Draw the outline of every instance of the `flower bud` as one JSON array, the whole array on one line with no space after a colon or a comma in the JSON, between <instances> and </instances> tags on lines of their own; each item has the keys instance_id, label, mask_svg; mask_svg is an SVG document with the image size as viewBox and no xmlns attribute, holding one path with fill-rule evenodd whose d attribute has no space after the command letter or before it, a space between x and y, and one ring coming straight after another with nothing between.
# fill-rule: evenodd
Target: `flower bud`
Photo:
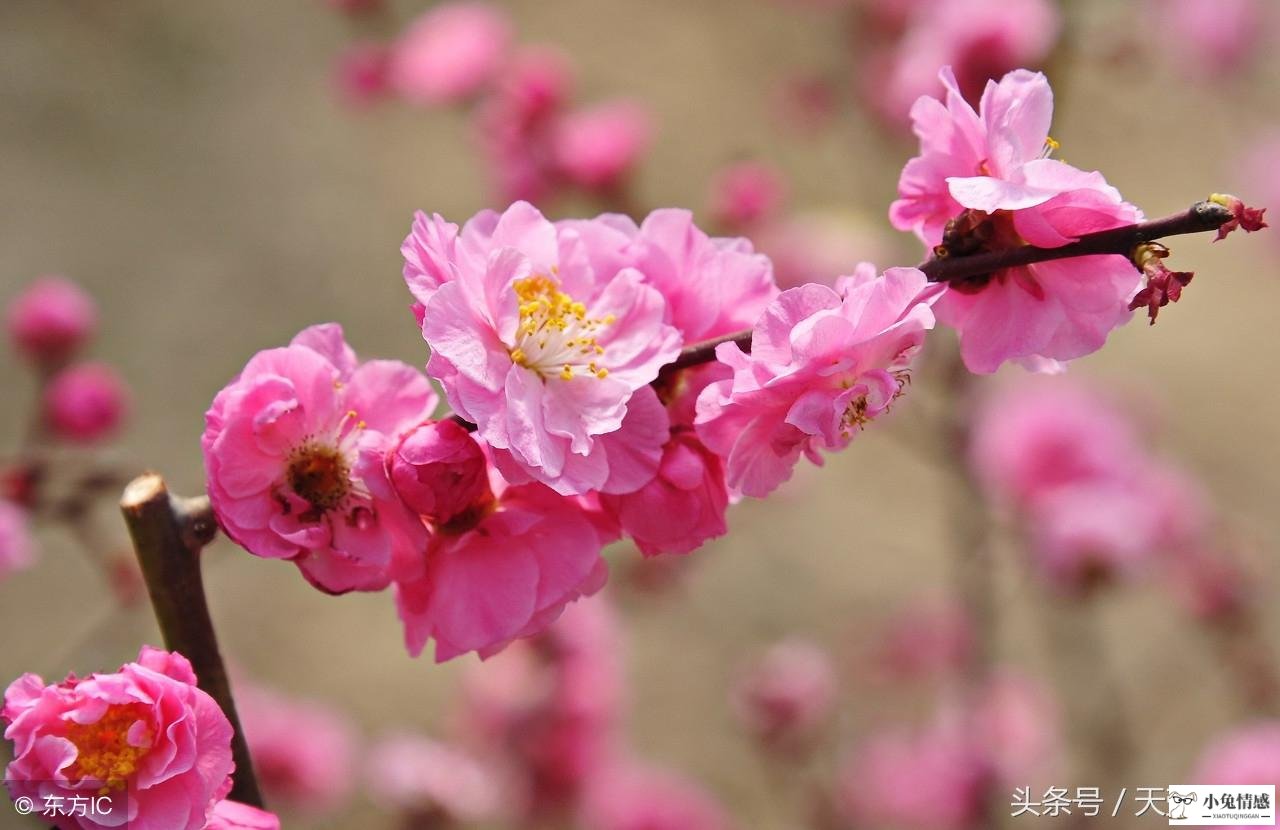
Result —
<instances>
[{"instance_id":1,"label":"flower bud","mask_svg":"<svg viewBox=\"0 0 1280 830\"><path fill-rule=\"evenodd\" d=\"M790 640L774 644L739 680L732 693L732 700L736 714L745 727L767 746L780 749L802 749L831 710L836 694L836 677L830 659L822 649L807 641Z\"/></svg>"},{"instance_id":2,"label":"flower bud","mask_svg":"<svg viewBox=\"0 0 1280 830\"><path fill-rule=\"evenodd\" d=\"M406 434L388 458L389 474L399 496L411 509L438 524L446 524L472 508L486 504L493 499L488 480L486 459L480 447L467 431L454 420L424 422Z\"/></svg>"},{"instance_id":3,"label":"flower bud","mask_svg":"<svg viewBox=\"0 0 1280 830\"><path fill-rule=\"evenodd\" d=\"M105 437L118 427L125 413L127 393L124 382L109 365L98 363L83 363L64 370L54 377L44 392L43 409L46 423L57 436L74 441L91 442Z\"/></svg>"},{"instance_id":4,"label":"flower bud","mask_svg":"<svg viewBox=\"0 0 1280 830\"><path fill-rule=\"evenodd\" d=\"M54 363L64 360L83 344L96 326L97 310L93 300L75 283L62 277L46 276L35 281L9 305L6 322L10 339L18 350L39 363Z\"/></svg>"}]
</instances>

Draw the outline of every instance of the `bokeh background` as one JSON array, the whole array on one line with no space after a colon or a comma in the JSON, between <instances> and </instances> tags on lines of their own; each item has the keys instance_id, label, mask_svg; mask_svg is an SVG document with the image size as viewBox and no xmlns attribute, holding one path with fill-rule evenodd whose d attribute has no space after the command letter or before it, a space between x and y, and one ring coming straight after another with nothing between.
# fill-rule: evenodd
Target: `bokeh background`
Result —
<instances>
[{"instance_id":1,"label":"bokeh background","mask_svg":"<svg viewBox=\"0 0 1280 830\"><path fill-rule=\"evenodd\" d=\"M0 301L41 273L64 273L83 283L101 305L103 324L93 354L118 366L133 389L132 417L111 458L126 468L160 470L179 493L203 487L198 440L207 403L256 350L282 344L309 323L338 320L361 355L426 361L401 279L399 245L419 207L458 221L495 202L471 122L460 112L390 103L352 109L333 90L333 62L354 38L389 36L427 4L404 0L371 19L349 20L317 0L101 3L90 0L6 0L0 7ZM630 738L638 754L694 776L725 802L744 828L802 827L804 786L761 761L728 713L726 692L742 662L778 636L803 635L828 647L840 663L843 706L833 743L855 742L861 729L928 710L930 697L896 694L873 679L864 654L884 616L911 599L950 588L954 475L939 458L931 409L945 403L926 370L896 414L820 469L805 468L774 498L733 508L730 535L696 552L675 589L643 595L622 578L639 555L623 545L610 553L626 627ZM859 69L847 20L829 9L763 0L506 1L522 42L553 44L575 62L583 101L625 94L650 108L658 128L635 182L635 203L706 208L709 179L730 160L761 159L779 167L789 181L793 209L853 215L886 265L917 262L918 245L882 220L912 143L877 123L855 99ZM1071 368L1130 401L1155 445L1200 479L1248 555L1259 585L1273 597L1280 540L1276 307L1280 307L1277 241L1262 234L1213 245L1203 236L1174 242L1176 267L1198 273L1186 296L1150 329L1137 319L1114 334L1106 349ZM1051 67L1060 98L1053 130L1071 164L1098 170L1151 216L1176 211L1216 190L1255 197L1239 163L1251 139L1280 119L1280 52L1266 48L1249 68L1225 78L1197 78L1153 24L1149 5L1069 0L1070 37ZM206 552L207 587L225 652L247 676L346 710L368 737L394 730L444 731L462 660L444 666L407 658L389 595L324 596L307 586L290 565L257 560L223 540ZM1120 682L1114 701L1137 740L1124 780L1103 780L1081 740L1089 725L1068 722L1059 785L1158 786L1183 778L1207 739L1244 717L1209 640L1155 586L1136 584L1094 602L1099 663L1111 664ZM61 528L41 529L39 565L0 583L0 678L112 668L158 637L146 606L121 610ZM1008 536L996 539L999 659L1056 682L1066 704L1096 686L1080 653L1065 661L1044 626L1045 603ZM800 72L831 77L837 105L823 128L799 132L776 107L777 85ZM0 437L15 447L33 403L34 386L15 358L0 359ZM377 828L391 825L360 798L345 812L320 818L284 814L286 828ZM556 217L597 210L590 200L570 198L546 206ZM125 531L107 504L97 532L123 544ZM1269 647L1280 645L1280 621L1265 603Z\"/></svg>"}]
</instances>

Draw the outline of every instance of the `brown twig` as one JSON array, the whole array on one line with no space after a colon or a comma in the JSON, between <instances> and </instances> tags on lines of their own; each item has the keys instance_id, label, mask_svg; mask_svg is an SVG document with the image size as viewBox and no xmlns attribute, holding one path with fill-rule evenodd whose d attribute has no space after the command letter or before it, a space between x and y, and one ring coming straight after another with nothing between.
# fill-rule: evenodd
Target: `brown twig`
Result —
<instances>
[{"instance_id":1,"label":"brown twig","mask_svg":"<svg viewBox=\"0 0 1280 830\"><path fill-rule=\"evenodd\" d=\"M149 472L133 480L124 490L121 506L166 647L185 656L191 662L198 679L198 685L217 702L235 729L232 744L235 772L230 799L260 807L264 805L236 710L227 673L219 650L204 591L198 553L217 534L217 524L206 496L186 499L169 494L162 476Z\"/></svg>"}]
</instances>

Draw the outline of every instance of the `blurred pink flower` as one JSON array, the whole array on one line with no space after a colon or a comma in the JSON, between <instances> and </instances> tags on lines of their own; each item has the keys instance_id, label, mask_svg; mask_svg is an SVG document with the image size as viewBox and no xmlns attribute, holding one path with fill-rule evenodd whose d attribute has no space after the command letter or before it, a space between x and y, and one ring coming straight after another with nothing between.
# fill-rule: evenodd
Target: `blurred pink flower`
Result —
<instances>
[{"instance_id":1,"label":"blurred pink flower","mask_svg":"<svg viewBox=\"0 0 1280 830\"><path fill-rule=\"evenodd\" d=\"M219 523L229 536L256 556L292 560L314 586L331 593L385 588L393 577L417 569L424 532L389 486L383 456L401 432L421 423L436 408L437 398L423 374L400 362L377 360L359 363L337 324L312 326L296 336L288 347L260 351L215 398L207 414L202 443L210 498Z\"/></svg>"},{"instance_id":2,"label":"blurred pink flower","mask_svg":"<svg viewBox=\"0 0 1280 830\"><path fill-rule=\"evenodd\" d=\"M59 372L44 390L42 405L45 422L58 437L78 442L94 442L108 437L118 429L128 409L128 394L126 385L116 370L107 364L94 362L74 365Z\"/></svg>"},{"instance_id":3,"label":"blurred pink flower","mask_svg":"<svg viewBox=\"0 0 1280 830\"><path fill-rule=\"evenodd\" d=\"M45 276L34 281L20 294L10 301L5 320L8 335L15 348L29 358L39 363L54 364L65 360L81 347L96 329L98 317L97 307L90 296L74 282L59 276Z\"/></svg>"},{"instance_id":4,"label":"blurred pink flower","mask_svg":"<svg viewBox=\"0 0 1280 830\"><path fill-rule=\"evenodd\" d=\"M351 792L356 742L354 728L348 719L335 710L311 701L291 698L257 685L241 682L236 687L237 710L250 750L256 775L270 800L279 801L308 812L329 812L342 806Z\"/></svg>"},{"instance_id":5,"label":"blurred pink flower","mask_svg":"<svg viewBox=\"0 0 1280 830\"><path fill-rule=\"evenodd\" d=\"M775 644L751 664L732 689L731 701L735 715L748 731L768 748L786 751L799 751L807 748L832 711L837 691L835 670L827 653L814 643L792 638Z\"/></svg>"},{"instance_id":6,"label":"blurred pink flower","mask_svg":"<svg viewBox=\"0 0 1280 830\"><path fill-rule=\"evenodd\" d=\"M694 781L670 771L634 762L620 761L601 769L591 779L580 811L580 822L583 830L727 830L731 823L724 809Z\"/></svg>"},{"instance_id":7,"label":"blurred pink flower","mask_svg":"<svg viewBox=\"0 0 1280 830\"><path fill-rule=\"evenodd\" d=\"M30 566L35 558L35 550L28 523L27 511L16 503L6 498L0 498L0 582L14 573Z\"/></svg>"},{"instance_id":8,"label":"blurred pink flower","mask_svg":"<svg viewBox=\"0 0 1280 830\"><path fill-rule=\"evenodd\" d=\"M810 211L792 214L766 224L751 234L762 252L771 259L778 284L786 288L812 283L831 284L841 275L849 272L855 263L888 261L892 250L884 232L864 217L835 211Z\"/></svg>"},{"instance_id":9,"label":"blurred pink flower","mask_svg":"<svg viewBox=\"0 0 1280 830\"><path fill-rule=\"evenodd\" d=\"M653 132L652 117L646 108L632 101L611 101L568 113L557 123L552 139L555 162L558 169L567 180L586 190L613 193L621 188L650 146Z\"/></svg>"},{"instance_id":10,"label":"blurred pink flower","mask_svg":"<svg viewBox=\"0 0 1280 830\"><path fill-rule=\"evenodd\" d=\"M1227 550L1206 544L1181 551L1171 564L1171 583L1175 598L1194 618L1202 622L1231 624L1256 598L1256 583L1247 569Z\"/></svg>"},{"instance_id":11,"label":"blurred pink flower","mask_svg":"<svg viewBox=\"0 0 1280 830\"><path fill-rule=\"evenodd\" d=\"M1143 19L1145 25L1153 25L1164 34L1161 44L1161 52L1177 57L1176 66L1192 77L1208 75L1220 78L1242 70L1256 55L1266 40L1269 6L1265 0L1164 0L1164 2L1148 2Z\"/></svg>"},{"instance_id":12,"label":"blurred pink flower","mask_svg":"<svg viewBox=\"0 0 1280 830\"><path fill-rule=\"evenodd\" d=\"M757 226L776 217L786 199L786 183L780 171L767 163L756 161L746 161L728 165L717 172L711 183L710 192L710 212L715 222L729 230L740 231Z\"/></svg>"},{"instance_id":13,"label":"blurred pink flower","mask_svg":"<svg viewBox=\"0 0 1280 830\"><path fill-rule=\"evenodd\" d=\"M894 267L878 278L872 266L863 263L852 276L840 279L834 287L808 285L781 293L755 325L750 355L730 341L715 349L718 360L733 369L733 379L714 382L700 394L697 404L697 432L707 446L726 460L730 491L762 498L788 479L802 453L815 463L821 463L820 449L842 450L865 425L886 411L908 383L910 363L934 321L930 307L917 299L927 284L924 275L916 269Z\"/></svg>"},{"instance_id":14,"label":"blurred pink flower","mask_svg":"<svg viewBox=\"0 0 1280 830\"><path fill-rule=\"evenodd\" d=\"M464 824L494 819L503 809L501 785L493 771L460 749L430 739L408 734L400 734L384 738L372 747L363 765L368 788L378 806L384 809L395 809L411 815L440 815L447 821Z\"/></svg>"},{"instance_id":15,"label":"blurred pink flower","mask_svg":"<svg viewBox=\"0 0 1280 830\"><path fill-rule=\"evenodd\" d=\"M513 29L505 10L480 0L451 0L432 7L414 22L392 45L388 69L388 81L394 92L413 103L432 105L457 103L473 96L494 80L507 58L513 41Z\"/></svg>"},{"instance_id":16,"label":"blurred pink flower","mask_svg":"<svg viewBox=\"0 0 1280 830\"><path fill-rule=\"evenodd\" d=\"M197 680L188 661L180 655L144 646L136 661L111 674L94 674L82 679L71 675L60 684L46 685L37 675L27 674L12 683L5 692L2 717L7 726L4 737L13 742L13 759L4 774L11 797L25 796L43 805L45 795L64 798L108 796L127 790L128 827L138 830L200 830L205 827L215 806L230 790L232 727L213 699L195 686ZM108 809L90 815L68 816L63 827L96 830L121 826L121 815ZM107 823L94 820L97 814L107 814Z\"/></svg>"},{"instance_id":17,"label":"blurred pink flower","mask_svg":"<svg viewBox=\"0 0 1280 830\"><path fill-rule=\"evenodd\" d=\"M1255 203L1272 206L1280 206L1280 165L1275 162L1280 156L1280 129L1273 129L1250 142L1246 151L1239 162L1236 177L1241 184L1240 191L1252 196ZM1280 233L1271 233L1272 244L1280 242Z\"/></svg>"},{"instance_id":18,"label":"blurred pink flower","mask_svg":"<svg viewBox=\"0 0 1280 830\"><path fill-rule=\"evenodd\" d=\"M487 461L481 448L466 430L452 419L441 421L428 421L410 430L389 454L387 462L392 482L398 494L408 507L433 524L445 525L471 511L486 509L493 498L488 479Z\"/></svg>"},{"instance_id":19,"label":"blurred pink flower","mask_svg":"<svg viewBox=\"0 0 1280 830\"><path fill-rule=\"evenodd\" d=\"M203 830L280 830L281 825L278 817L272 813L245 804L225 799L215 805L209 822Z\"/></svg>"},{"instance_id":20,"label":"blurred pink flower","mask_svg":"<svg viewBox=\"0 0 1280 830\"><path fill-rule=\"evenodd\" d=\"M1050 769L1062 749L1061 714L1056 700L1049 689L1036 678L1009 668L996 667L968 717L974 733L985 747L995 773L1009 785L1026 781L1028 777Z\"/></svg>"},{"instance_id":21,"label":"blurred pink flower","mask_svg":"<svg viewBox=\"0 0 1280 830\"><path fill-rule=\"evenodd\" d=\"M978 112L962 99L955 75L947 68L940 74L946 89L945 102L922 96L912 108L912 119L921 142L921 154L907 162L899 182L899 198L889 210L894 227L913 231L929 247L939 246L952 254L1001 249L1028 243L1045 247L1061 247L1084 234L1138 222L1143 216L1097 173L1087 173L1048 157L1045 149L1057 146L1047 137L1054 100L1045 76L1019 69L988 85ZM934 306L940 321L958 330L964 363L973 373L991 373L1008 360L1041 370L1045 361L1064 361L1090 354L1102 346L1111 330L1130 320L1129 302L1142 286L1142 278L1127 257L1103 255L1051 261L1001 270L984 278L949 284Z\"/></svg>"},{"instance_id":22,"label":"blurred pink flower","mask_svg":"<svg viewBox=\"0 0 1280 830\"><path fill-rule=\"evenodd\" d=\"M1229 785L1268 784L1280 785L1280 720L1261 720L1250 723L1218 736L1203 750L1191 777L1196 783Z\"/></svg>"},{"instance_id":23,"label":"blurred pink flower","mask_svg":"<svg viewBox=\"0 0 1280 830\"><path fill-rule=\"evenodd\" d=\"M356 42L345 48L337 60L334 77L334 85L342 101L356 107L368 105L385 97L388 91L389 50L385 45L371 42Z\"/></svg>"},{"instance_id":24,"label":"blurred pink flower","mask_svg":"<svg viewBox=\"0 0 1280 830\"><path fill-rule=\"evenodd\" d=\"M973 626L966 609L954 600L944 597L914 600L893 615L886 623L874 648L875 662L893 680L925 680L942 678L961 669L971 656L975 645Z\"/></svg>"}]
</instances>

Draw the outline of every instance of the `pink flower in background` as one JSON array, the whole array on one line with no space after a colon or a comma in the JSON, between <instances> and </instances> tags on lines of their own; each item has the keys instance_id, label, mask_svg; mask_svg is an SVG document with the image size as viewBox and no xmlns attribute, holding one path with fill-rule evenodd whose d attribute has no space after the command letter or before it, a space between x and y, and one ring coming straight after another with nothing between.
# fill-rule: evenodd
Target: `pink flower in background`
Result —
<instances>
[{"instance_id":1,"label":"pink flower in background","mask_svg":"<svg viewBox=\"0 0 1280 830\"><path fill-rule=\"evenodd\" d=\"M668 433L667 417L649 386L662 366L679 354L681 335L665 321L666 301L634 268L600 270L592 265L581 233L571 228L559 229L528 203L517 203L502 214L481 212L444 249L434 248L433 256L448 264L447 281L435 288L411 278L409 288L425 307L421 331L432 351L427 371L442 383L453 410L478 426L477 433L494 451L494 460L508 480L535 479L565 494L631 491L653 477Z\"/></svg>"},{"instance_id":2,"label":"pink flower in background","mask_svg":"<svg viewBox=\"0 0 1280 830\"><path fill-rule=\"evenodd\" d=\"M780 171L765 162L747 161L731 164L717 172L711 183L710 212L715 222L728 229L739 230L751 228L776 217L786 199L787 185Z\"/></svg>"},{"instance_id":3,"label":"pink flower in background","mask_svg":"<svg viewBox=\"0 0 1280 830\"><path fill-rule=\"evenodd\" d=\"M939 679L958 671L965 665L973 653L976 636L967 610L955 600L945 597L930 597L915 600L893 614L885 624L873 649L874 660L890 679L899 681Z\"/></svg>"},{"instance_id":4,"label":"pink flower in background","mask_svg":"<svg viewBox=\"0 0 1280 830\"><path fill-rule=\"evenodd\" d=\"M795 287L808 283L832 284L839 276L849 272L853 264L863 261L874 262L887 261L891 255L891 246L886 234L867 218L859 215L837 211L811 211L792 214L769 223L752 233L752 237L762 252L771 259L778 284L785 288Z\"/></svg>"},{"instance_id":5,"label":"pink flower in background","mask_svg":"<svg viewBox=\"0 0 1280 830\"><path fill-rule=\"evenodd\" d=\"M1274 784L1280 787L1280 721L1262 720L1250 723L1219 736L1206 747L1196 764L1192 779L1197 783L1232 785L1259 784Z\"/></svg>"},{"instance_id":6,"label":"pink flower in background","mask_svg":"<svg viewBox=\"0 0 1280 830\"><path fill-rule=\"evenodd\" d=\"M1273 129L1251 141L1239 162L1236 177L1241 184L1239 190L1253 197L1253 201L1259 204L1276 206L1280 204L1280 165L1276 164L1276 159L1280 157L1280 129ZM1273 243L1280 239L1280 234L1269 234Z\"/></svg>"},{"instance_id":7,"label":"pink flower in background","mask_svg":"<svg viewBox=\"0 0 1280 830\"><path fill-rule=\"evenodd\" d=\"M727 531L725 516L729 501L721 459L703 446L691 430L682 429L674 433L664 449L657 476L637 491L620 495L601 495L600 500L603 508L616 519L625 534L633 539L640 551L647 556L666 553L683 554L695 550L708 540L724 535Z\"/></svg>"},{"instance_id":8,"label":"pink flower in background","mask_svg":"<svg viewBox=\"0 0 1280 830\"><path fill-rule=\"evenodd\" d=\"M0 582L17 571L26 569L33 563L35 556L34 544L30 534L27 511L21 506L6 498L0 498Z\"/></svg>"},{"instance_id":9,"label":"pink flower in background","mask_svg":"<svg viewBox=\"0 0 1280 830\"><path fill-rule=\"evenodd\" d=\"M328 812L342 806L351 793L356 747L354 728L347 718L335 710L308 700L292 699L268 689L242 682L236 686L237 711L248 742L256 775L270 800L282 802L307 812Z\"/></svg>"},{"instance_id":10,"label":"pink flower in background","mask_svg":"<svg viewBox=\"0 0 1280 830\"><path fill-rule=\"evenodd\" d=\"M697 433L707 447L726 459L730 490L761 498L788 479L801 454L821 464L820 450L843 449L865 425L885 412L907 384L910 364L934 318L928 305L917 300L927 283L923 274L914 268L894 268L877 278L872 266L862 264L854 276L842 278L834 288L812 284L781 293L755 325L750 355L731 342L717 347L717 359L734 370L732 379L717 381L702 391L697 403Z\"/></svg>"},{"instance_id":11,"label":"pink flower in background","mask_svg":"<svg viewBox=\"0 0 1280 830\"><path fill-rule=\"evenodd\" d=\"M458 103L477 94L497 76L508 56L513 40L512 26L505 12L497 6L471 0L453 0L434 6L408 27L392 46L388 70L388 81L394 92L413 103L434 105Z\"/></svg>"},{"instance_id":12,"label":"pink flower in background","mask_svg":"<svg viewBox=\"0 0 1280 830\"><path fill-rule=\"evenodd\" d=\"M128 406L128 394L126 385L116 370L107 364L94 362L74 365L57 373L44 390L42 405L45 422L55 435L68 440L87 443L104 439L116 431L125 416Z\"/></svg>"},{"instance_id":13,"label":"pink flower in background","mask_svg":"<svg viewBox=\"0 0 1280 830\"><path fill-rule=\"evenodd\" d=\"M1153 24L1164 34L1160 51L1177 57L1176 66L1194 77L1207 73L1220 78L1242 70L1258 53L1259 48L1266 42L1269 6L1264 0L1169 0L1158 3L1148 3L1144 20L1147 26Z\"/></svg>"},{"instance_id":14,"label":"pink flower in background","mask_svg":"<svg viewBox=\"0 0 1280 830\"><path fill-rule=\"evenodd\" d=\"M397 493L409 508L433 524L446 524L473 511L487 509L493 498L488 477L487 461L481 448L466 430L453 420L424 423L410 430L390 453L387 462L392 483Z\"/></svg>"},{"instance_id":15,"label":"pink flower in background","mask_svg":"<svg viewBox=\"0 0 1280 830\"><path fill-rule=\"evenodd\" d=\"M196 676L183 656L144 646L136 662L126 664L115 674L94 674L82 679L72 675L60 684L46 685L38 675L25 674L6 689L2 717L7 726L4 737L13 742L13 759L4 773L12 798L27 797L42 805L46 796L60 796L69 805L72 798L106 796L119 801L120 811L100 823L92 815L69 817L65 826L88 830L121 827L126 805L128 826L137 830L202 830L215 806L230 790L232 726L211 697L196 687ZM127 800L115 797L127 791Z\"/></svg>"},{"instance_id":16,"label":"pink flower in background","mask_svg":"<svg viewBox=\"0 0 1280 830\"><path fill-rule=\"evenodd\" d=\"M996 667L982 693L963 716L985 747L994 770L1001 780L1010 784L1026 781L1028 777L1051 769L1062 747L1061 723L1062 719L1058 704L1049 688L1035 678L1007 667Z\"/></svg>"},{"instance_id":17,"label":"pink flower in background","mask_svg":"<svg viewBox=\"0 0 1280 830\"><path fill-rule=\"evenodd\" d=\"M358 362L336 323L304 329L288 347L259 351L232 382L217 394L208 412L202 441L210 499L220 524L229 536L256 556L292 560L314 586L331 593L385 588L393 577L415 570L424 532L391 488L384 466L384 455L400 434L427 419L438 403L427 379L411 367L395 361Z\"/></svg>"},{"instance_id":18,"label":"pink flower in background","mask_svg":"<svg viewBox=\"0 0 1280 830\"><path fill-rule=\"evenodd\" d=\"M464 824L492 820L502 811L502 787L494 771L458 748L425 738L407 734L386 737L372 747L364 763L368 788L379 808L399 810L409 815L438 816L447 821Z\"/></svg>"},{"instance_id":19,"label":"pink flower in background","mask_svg":"<svg viewBox=\"0 0 1280 830\"><path fill-rule=\"evenodd\" d=\"M579 818L583 830L727 830L731 823L724 809L695 782L672 771L628 761L620 761L601 769L591 780L583 801Z\"/></svg>"},{"instance_id":20,"label":"pink flower in background","mask_svg":"<svg viewBox=\"0 0 1280 830\"><path fill-rule=\"evenodd\" d=\"M45 276L36 280L11 301L7 309L5 322L9 337L15 348L29 358L39 363L49 364L64 361L81 347L96 329L98 316L97 308L91 297L73 281L57 276Z\"/></svg>"},{"instance_id":21,"label":"pink flower in background","mask_svg":"<svg viewBox=\"0 0 1280 830\"><path fill-rule=\"evenodd\" d=\"M751 734L771 749L802 750L812 741L831 712L837 692L835 670L829 656L816 644L803 640L786 640L773 645L748 668L732 689L731 700L735 715Z\"/></svg>"},{"instance_id":22,"label":"pink flower in background","mask_svg":"<svg viewBox=\"0 0 1280 830\"><path fill-rule=\"evenodd\" d=\"M1132 224L1143 216L1097 173L1086 173L1047 156L1047 149L1057 146L1047 137L1054 100L1045 76L1019 69L988 85L978 113L962 99L955 75L944 68L945 102L924 96L912 107L912 118L921 143L921 155L907 162L899 182L899 199L891 206L890 219L896 228L914 231L926 245L957 255L1029 244L1058 248L1087 233ZM1129 302L1142 286L1142 278L1127 257L1103 255L1051 261L1001 270L981 278L950 284L935 305L939 320L959 331L963 361L974 373L990 373L1010 359L1038 369L1048 362L1074 359L1100 349L1110 331L1130 319Z\"/></svg>"},{"instance_id":23,"label":"pink flower in background","mask_svg":"<svg viewBox=\"0 0 1280 830\"><path fill-rule=\"evenodd\" d=\"M568 113L557 124L553 134L553 151L557 168L567 180L587 190L613 192L619 189L625 180L634 170L650 146L653 132L652 117L646 108L632 101L611 101Z\"/></svg>"},{"instance_id":24,"label":"pink flower in background","mask_svg":"<svg viewBox=\"0 0 1280 830\"><path fill-rule=\"evenodd\" d=\"M343 102L356 107L368 105L385 97L388 91L388 70L390 55L388 48L380 43L358 42L348 46L339 56L335 66L334 85Z\"/></svg>"},{"instance_id":25,"label":"pink flower in background","mask_svg":"<svg viewBox=\"0 0 1280 830\"><path fill-rule=\"evenodd\" d=\"M265 810L227 799L224 799L216 804L209 821L203 830L280 830L281 826L279 819L276 815Z\"/></svg>"}]
</instances>

